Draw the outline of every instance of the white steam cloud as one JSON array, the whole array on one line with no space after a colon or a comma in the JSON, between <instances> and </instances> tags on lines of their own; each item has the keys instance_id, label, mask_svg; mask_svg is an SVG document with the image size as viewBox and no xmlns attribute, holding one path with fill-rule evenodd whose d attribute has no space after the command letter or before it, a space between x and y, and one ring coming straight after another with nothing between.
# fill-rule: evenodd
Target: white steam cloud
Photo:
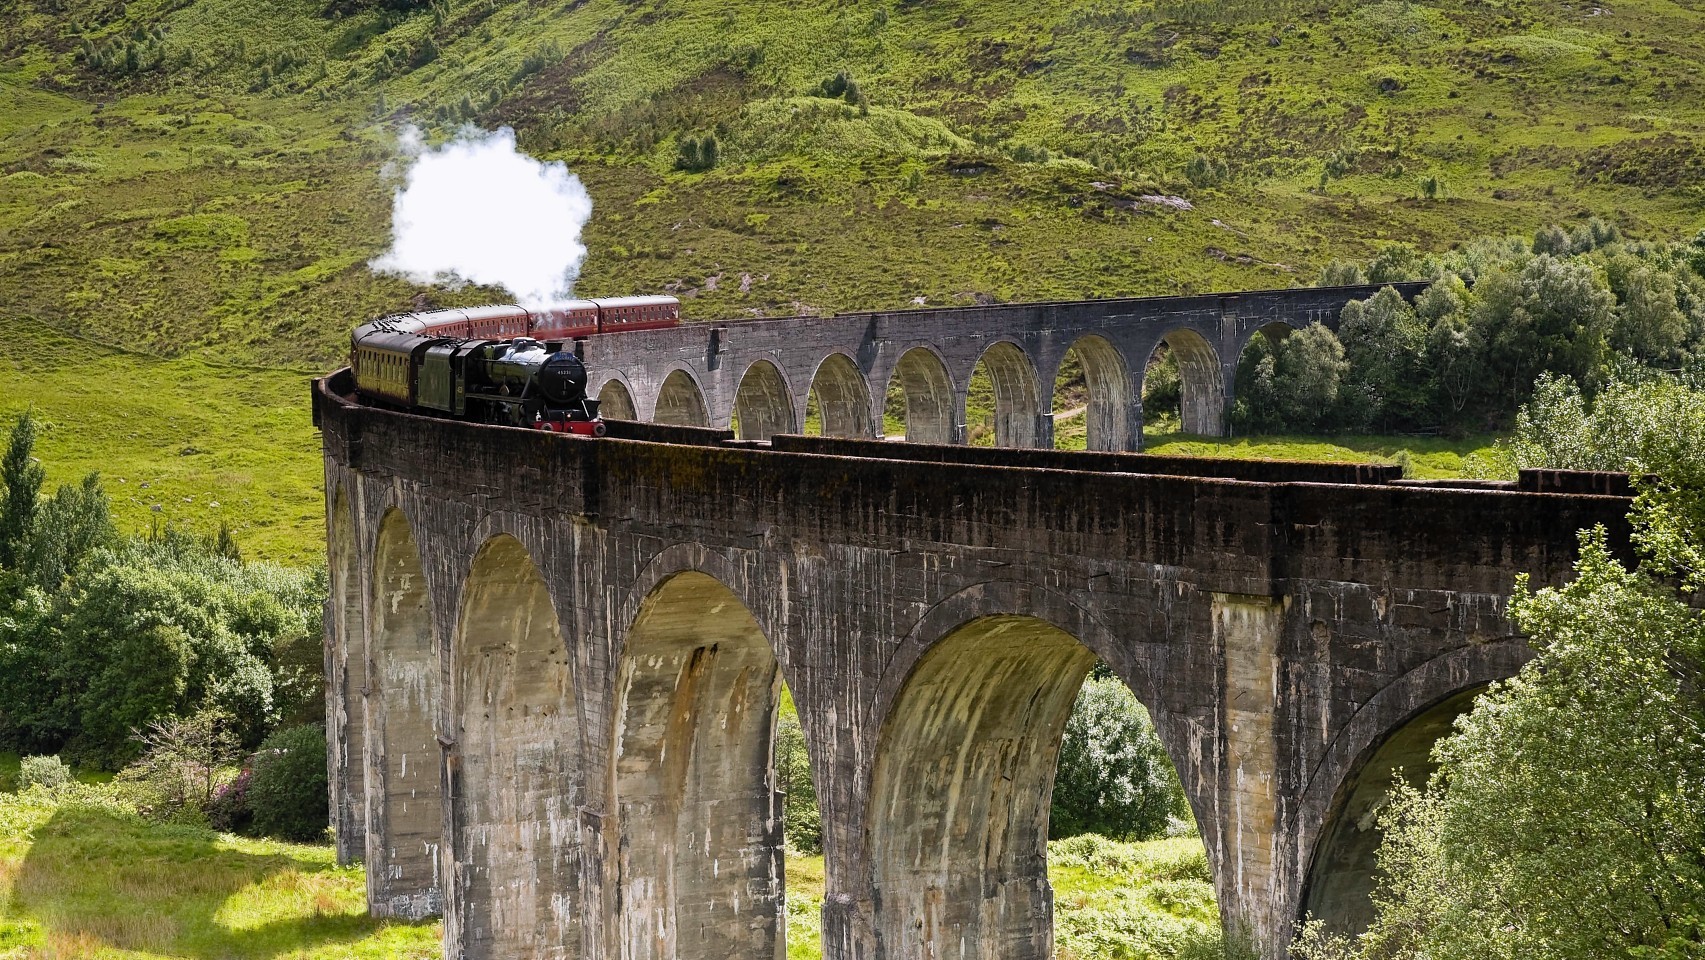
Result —
<instances>
[{"instance_id":1,"label":"white steam cloud","mask_svg":"<svg viewBox=\"0 0 1705 960\"><path fill-rule=\"evenodd\" d=\"M560 162L540 162L517 151L514 132L507 127L494 132L466 130L441 147L424 148L418 129L405 128L401 140L403 180L393 200L393 242L390 250L368 264L375 271L400 275L418 283L445 282L503 286L524 306L533 307L569 296L587 251L580 235L592 212L592 200L581 182Z\"/></svg>"}]
</instances>

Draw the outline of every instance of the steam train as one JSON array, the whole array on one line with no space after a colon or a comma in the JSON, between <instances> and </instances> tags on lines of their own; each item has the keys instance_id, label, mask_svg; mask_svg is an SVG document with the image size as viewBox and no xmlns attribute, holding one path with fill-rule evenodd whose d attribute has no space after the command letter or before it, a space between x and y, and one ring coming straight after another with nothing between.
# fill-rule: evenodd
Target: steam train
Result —
<instances>
[{"instance_id":1,"label":"steam train","mask_svg":"<svg viewBox=\"0 0 1705 960\"><path fill-rule=\"evenodd\" d=\"M594 436L605 434L596 399L587 397L587 372L573 345L576 340L608 332L668 327L680 324L680 302L674 297L648 296L559 302L534 312L514 305L437 310L388 316L359 326L352 332L350 364L358 394L369 401L410 410L482 422Z\"/></svg>"}]
</instances>

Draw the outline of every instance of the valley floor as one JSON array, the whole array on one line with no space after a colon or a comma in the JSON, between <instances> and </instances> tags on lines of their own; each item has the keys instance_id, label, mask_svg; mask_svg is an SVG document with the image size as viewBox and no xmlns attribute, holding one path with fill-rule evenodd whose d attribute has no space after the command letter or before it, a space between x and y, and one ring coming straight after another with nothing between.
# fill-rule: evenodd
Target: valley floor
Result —
<instances>
[{"instance_id":1,"label":"valley floor","mask_svg":"<svg viewBox=\"0 0 1705 960\"><path fill-rule=\"evenodd\" d=\"M268 958L272 957L426 959L439 957L442 924L380 921L366 917L362 868L337 868L331 847L244 839L195 827L148 824L117 805L93 800L62 802L38 791L0 795L0 958ZM1126 844L1085 836L1050 843L1050 875L1056 894L1057 955L1064 960L1127 960L1218 955L1218 919L1201 841L1193 836ZM823 858L790 855L788 862L787 940L789 960L820 957L818 921L824 888Z\"/></svg>"}]
</instances>

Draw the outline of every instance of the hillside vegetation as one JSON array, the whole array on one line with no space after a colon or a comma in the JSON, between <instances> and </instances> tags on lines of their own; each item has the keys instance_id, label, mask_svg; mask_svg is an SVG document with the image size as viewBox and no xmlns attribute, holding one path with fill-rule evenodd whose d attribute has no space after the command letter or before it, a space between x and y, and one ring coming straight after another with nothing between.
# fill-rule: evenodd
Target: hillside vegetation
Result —
<instances>
[{"instance_id":1,"label":"hillside vegetation","mask_svg":"<svg viewBox=\"0 0 1705 960\"><path fill-rule=\"evenodd\" d=\"M1705 12L1665 0L1606 5L1489 1L1262 3L1241 0L1042 2L645 3L365 0L20 0L0 13L0 319L23 317L154 352L265 364L332 364L352 320L408 305L415 288L365 269L388 241L389 185L382 174L405 121L439 138L460 125L514 125L530 153L568 161L595 197L583 291L675 290L695 319L901 305L1281 286L1308 281L1333 257L1365 256L1387 238L1437 250L1464 236L1517 232L1600 213L1634 237L1691 234L1705 216ZM494 299L497 290L433 291L440 303Z\"/></svg>"}]
</instances>

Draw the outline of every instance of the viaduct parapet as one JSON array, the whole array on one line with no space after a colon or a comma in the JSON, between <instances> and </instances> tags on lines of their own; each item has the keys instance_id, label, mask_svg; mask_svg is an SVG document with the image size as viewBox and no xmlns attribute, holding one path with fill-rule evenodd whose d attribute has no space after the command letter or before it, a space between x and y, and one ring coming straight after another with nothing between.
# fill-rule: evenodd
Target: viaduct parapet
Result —
<instances>
[{"instance_id":1,"label":"viaduct parapet","mask_svg":"<svg viewBox=\"0 0 1705 960\"><path fill-rule=\"evenodd\" d=\"M412 918L443 912L446 957L725 960L784 956L783 853L771 743L782 682L796 701L822 809L827 885L821 940L829 960L1051 957L1053 903L1045 869L1048 804L1060 736L1083 676L1101 659L1149 708L1199 823L1226 927L1277 959L1305 911L1347 928L1365 920L1377 837L1369 826L1397 768L1420 769L1428 747L1475 691L1514 672L1531 654L1506 614L1517 573L1549 585L1569 575L1580 528L1601 524L1626 543L1626 477L1528 472L1517 483L1404 482L1394 467L1200 460L1121 453L975 448L773 433L768 443L742 442L723 430L617 421L601 440L430 419L358 405L342 373L315 384L314 412L324 438L332 592L327 638L332 789L340 857L366 860L372 912ZM828 323L872 383L903 362L903 343L934 343L955 389L995 336L973 332L983 313L945 311L966 343L894 314ZM647 415L671 370L693 368L716 420L728 417L738 382L692 366L711 330L637 335L678 349L655 364L618 366ZM773 356L798 415L806 360L826 342L755 324L729 326L720 356ZM1057 334L1010 334L1041 372L1119 305L1009 308L1058 318ZM1201 322L1221 353L1271 319L1212 308Z\"/></svg>"},{"instance_id":2,"label":"viaduct parapet","mask_svg":"<svg viewBox=\"0 0 1705 960\"><path fill-rule=\"evenodd\" d=\"M1087 381L1087 445L1094 450L1135 451L1142 441L1142 381L1148 361L1163 342L1178 360L1182 385L1181 422L1184 432L1222 436L1234 396L1235 368L1244 348L1257 333L1274 337L1318 321L1335 330L1345 302L1373 296L1381 287L1365 286L879 312L684 326L588 338L580 349L608 417L727 429L735 426L740 439L768 440L772 435L803 432L809 395L816 393L824 435L878 438L890 385L897 386L906 399L906 440L943 444L966 442L966 397L975 367L982 362L992 384L997 446L1050 448L1054 445L1053 394L1057 371L1074 352ZM1410 300L1426 287L1424 282L1392 284Z\"/></svg>"}]
</instances>

